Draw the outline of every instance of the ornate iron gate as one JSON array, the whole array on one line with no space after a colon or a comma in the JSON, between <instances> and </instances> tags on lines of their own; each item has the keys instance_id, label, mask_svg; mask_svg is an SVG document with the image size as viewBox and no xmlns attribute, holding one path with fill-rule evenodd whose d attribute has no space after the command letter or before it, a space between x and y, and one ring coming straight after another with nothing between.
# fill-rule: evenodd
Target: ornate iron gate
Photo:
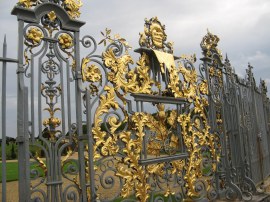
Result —
<instances>
[{"instance_id":1,"label":"ornate iron gate","mask_svg":"<svg viewBox=\"0 0 270 202\"><path fill-rule=\"evenodd\" d=\"M130 65L135 64L128 51L129 47L125 39L117 35L112 36L111 30L106 29L99 44L107 46L102 54L97 54L97 42L90 36L80 37L80 29L85 23L75 19L80 15L81 1L55 0L43 1L21 0L11 13L18 18L19 39L17 76L18 80L18 124L19 197L20 201L186 201L212 201L218 198L250 200L257 191L254 183L265 179L269 166L269 145L262 145L259 135L263 133L263 139L269 137L269 101L266 95L265 83L261 83L261 92L256 91L253 77L249 76L249 84L242 84L233 72L228 59L223 63L221 54L217 47L219 38L208 32L201 42L203 56L199 76L194 65L197 57L184 55L180 57L174 56L172 42L168 42L164 25L155 17L145 21L144 32L140 33L139 48L134 51L141 54L133 69ZM267 155L253 158L249 147L254 132L258 134L257 154L268 152ZM261 176L255 176L254 169L259 169L252 164L254 158L261 160ZM89 49L89 54L81 59L80 48ZM249 90L250 85L254 87L250 91L253 100L244 99ZM257 120L254 126L248 120L251 115ZM261 121L257 113L265 113ZM259 131L259 123L265 131Z\"/></svg>"}]
</instances>

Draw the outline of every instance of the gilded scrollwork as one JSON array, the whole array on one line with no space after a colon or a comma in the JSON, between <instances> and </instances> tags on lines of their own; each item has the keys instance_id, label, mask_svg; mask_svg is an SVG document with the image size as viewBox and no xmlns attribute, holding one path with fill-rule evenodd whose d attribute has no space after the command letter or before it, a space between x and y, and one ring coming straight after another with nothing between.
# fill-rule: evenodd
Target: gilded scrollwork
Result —
<instances>
[{"instance_id":1,"label":"gilded scrollwork","mask_svg":"<svg viewBox=\"0 0 270 202\"><path fill-rule=\"evenodd\" d=\"M137 67L133 70L129 70L128 65L133 63L131 56L127 53L122 56L117 58L113 50L114 49L110 49L103 53L103 60L105 65L112 71L108 73L108 80L113 83L116 90L122 90L125 94L129 92L130 93L142 93L151 94L151 88L154 81L150 79L149 74L149 60L147 54L142 54L142 55L137 63Z\"/></svg>"},{"instance_id":2,"label":"gilded scrollwork","mask_svg":"<svg viewBox=\"0 0 270 202\"><path fill-rule=\"evenodd\" d=\"M171 90L175 98L187 98L191 103L194 98L195 98L197 89L197 84L196 79L197 81L197 76L196 69L192 66L191 68L187 68L183 66L182 62L178 62L178 67L172 67L169 72L169 81L168 86L169 90ZM180 80L180 74L183 78L183 80Z\"/></svg>"},{"instance_id":3,"label":"gilded scrollwork","mask_svg":"<svg viewBox=\"0 0 270 202\"><path fill-rule=\"evenodd\" d=\"M104 131L101 130L101 124L103 120L102 120L101 116L107 113L111 108L115 110L119 108L119 106L115 99L115 92L113 88L114 87L105 86L104 90L108 93L105 95L101 95L100 98L100 102L98 107L95 113L94 120L94 125L92 129L93 135L95 141L94 150L95 151L94 158L95 160L100 158L102 154L103 156L114 155L118 152L119 148L120 147L116 144L118 136L109 135ZM117 120L111 120L111 130L116 130L113 128L117 127L117 123L116 125ZM99 147L100 153L96 151Z\"/></svg>"}]
</instances>

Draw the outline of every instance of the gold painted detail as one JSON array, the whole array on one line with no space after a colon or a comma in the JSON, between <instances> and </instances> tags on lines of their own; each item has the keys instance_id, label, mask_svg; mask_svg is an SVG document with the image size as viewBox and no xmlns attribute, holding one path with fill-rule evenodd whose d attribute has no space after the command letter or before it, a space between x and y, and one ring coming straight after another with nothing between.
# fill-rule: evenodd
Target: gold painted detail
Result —
<instances>
[{"instance_id":1,"label":"gold painted detail","mask_svg":"<svg viewBox=\"0 0 270 202\"><path fill-rule=\"evenodd\" d=\"M118 137L113 135L115 131L119 126L116 119L117 118L111 117L109 123L111 127L111 135L107 134L106 132L101 130L101 124L103 121L101 117L105 114L111 109L117 110L119 107L118 103L115 100L115 92L113 87L105 86L104 90L107 92L106 95L101 95L99 105L95 113L94 120L94 125L92 131L95 142L94 149L95 153L94 156L94 160L96 160L103 156L115 155L118 152L119 148L117 144L116 145L117 138ZM97 152L97 148L100 148L100 152Z\"/></svg>"},{"instance_id":2,"label":"gold painted detail","mask_svg":"<svg viewBox=\"0 0 270 202\"><path fill-rule=\"evenodd\" d=\"M194 64L196 62L197 58L196 59L196 54L191 55L183 54L179 57L183 60L189 61Z\"/></svg>"},{"instance_id":3,"label":"gold painted detail","mask_svg":"<svg viewBox=\"0 0 270 202\"><path fill-rule=\"evenodd\" d=\"M53 22L54 22L57 17L54 11L52 11L47 14L47 15L50 21Z\"/></svg>"},{"instance_id":4,"label":"gold painted detail","mask_svg":"<svg viewBox=\"0 0 270 202\"><path fill-rule=\"evenodd\" d=\"M129 46L128 42L118 34L116 34L113 36L111 36L111 29L106 28L105 31L106 32L101 32L101 33L104 38L97 44L103 44L105 47L107 44L107 40L109 43L118 42L124 46L126 50L129 49L131 49L131 46Z\"/></svg>"},{"instance_id":5,"label":"gold painted detail","mask_svg":"<svg viewBox=\"0 0 270 202\"><path fill-rule=\"evenodd\" d=\"M162 151L169 155L172 155L179 151L179 140L178 136L175 131L176 127L177 113L175 110L169 111L165 111L165 107L164 104L157 104L158 112L156 115L147 114L146 117L147 122L146 120L145 126L150 129L149 130L155 134L154 136L149 138L148 140L147 149L148 154L156 156L160 156Z\"/></svg>"},{"instance_id":6,"label":"gold painted detail","mask_svg":"<svg viewBox=\"0 0 270 202\"><path fill-rule=\"evenodd\" d=\"M175 68L175 63L174 56L172 54L160 51L154 50L154 54L155 54L159 62L161 67L161 71L164 75L165 71L165 69L164 65L166 65L167 69L170 71L171 68Z\"/></svg>"},{"instance_id":7,"label":"gold painted detail","mask_svg":"<svg viewBox=\"0 0 270 202\"><path fill-rule=\"evenodd\" d=\"M71 18L76 19L74 18L79 18L81 13L80 13L79 9L80 11L80 6L81 8L83 4L82 4L81 0L64 0L64 7Z\"/></svg>"},{"instance_id":8,"label":"gold painted detail","mask_svg":"<svg viewBox=\"0 0 270 202\"><path fill-rule=\"evenodd\" d=\"M113 85L104 87L105 93L100 96L100 100L94 116L94 121L92 131L95 142L94 147L94 161L98 161L104 157L121 155L122 159L117 161L117 175L125 181L121 191L121 196L125 198L134 193L139 201L146 201L149 197L150 185L147 183L150 175L164 176L165 163L159 163L152 165L142 166L139 162L146 129L155 133L155 137L149 137L148 143L146 147L148 153L154 156L161 156L161 151L167 151L167 154L174 155L179 149L179 136L175 133L176 125L180 124L184 143L190 158L183 160L179 160L171 162L170 174L178 174L182 173L184 169L187 192L189 198L200 197L195 185L201 180L205 181L207 188L211 187L211 180L203 175L202 170L202 163L205 157L202 148L207 148L209 151L209 161L213 160L211 170L216 171L216 161L219 157L215 148L216 136L209 132L210 128L208 124L206 108L208 107L208 100L203 96L208 95L208 87L206 79L198 81L198 77L195 69L192 64L188 68L180 62L178 66L170 65L169 74L169 82L168 86L175 98L186 98L190 103L188 112L178 115L175 110L165 110L164 104L156 104L158 111L156 114L141 113L138 112L129 116L116 98L121 99L125 105L125 95L129 93L137 93L154 94L151 87L156 83L150 77L149 57L143 52L136 66L132 71L128 66L134 63L127 50L121 57L117 48L109 48L102 55L104 64L108 71L108 82ZM149 47L158 50L163 50L165 47L164 43L166 35L150 33L150 31L157 27L164 30L157 19L153 19L146 23L145 40L139 45ZM82 61L82 67L83 81L88 82L93 85L97 82L102 82L102 75L97 66L90 64L91 60L85 57ZM127 42L119 36L113 38L110 36L111 30L106 29L102 34L105 38L99 42L106 45L106 41L120 45L121 48L127 48ZM125 119L122 121L115 117L109 117L106 131L101 128L104 116L112 111L122 110ZM195 62L195 56L192 61L188 56L182 56L182 62ZM128 124L127 130L119 132L116 130L123 124ZM166 195L175 194L168 184L166 191ZM124 144L123 149L119 149L119 141ZM222 72L218 72L214 73L222 76ZM162 32L162 30L156 30L156 32ZM152 22L156 24L151 27Z\"/></svg>"},{"instance_id":9,"label":"gold painted detail","mask_svg":"<svg viewBox=\"0 0 270 202\"><path fill-rule=\"evenodd\" d=\"M35 27L31 27L27 30L27 34L26 32L24 43L27 47L24 51L24 58L25 60L24 65L27 69L31 60L29 54L32 54L32 50L40 45L42 40L44 36L42 32L39 28Z\"/></svg>"},{"instance_id":10,"label":"gold painted detail","mask_svg":"<svg viewBox=\"0 0 270 202\"><path fill-rule=\"evenodd\" d=\"M67 54L67 59L71 59L72 62L71 63L72 70L75 71L76 66L76 62L73 52L74 54L74 48L72 48L74 45L73 38L70 34L66 33L61 34L58 38L58 42L60 47L63 52Z\"/></svg>"},{"instance_id":11,"label":"gold painted detail","mask_svg":"<svg viewBox=\"0 0 270 202\"><path fill-rule=\"evenodd\" d=\"M26 40L31 43L29 45L35 46L39 44L44 36L43 35L42 31L38 28L34 27L31 27L28 31L26 35Z\"/></svg>"},{"instance_id":12,"label":"gold painted detail","mask_svg":"<svg viewBox=\"0 0 270 202\"><path fill-rule=\"evenodd\" d=\"M51 92L51 90L48 90L48 87L43 84L42 84L41 88L41 92L43 95L48 96L50 102L48 104L49 107L45 108L44 110L49 112L50 116L50 117L43 120L43 125L46 127L48 127L48 133L50 141L54 142L55 140L56 142L56 135L59 133L61 133L61 131L55 129L61 125L61 121L59 118L55 117L55 113L58 111L62 111L61 110L60 108L55 108L54 100L58 95ZM60 85L55 87L54 91L58 91L59 95L61 94L61 89ZM47 93L46 91L47 90Z\"/></svg>"},{"instance_id":13,"label":"gold painted detail","mask_svg":"<svg viewBox=\"0 0 270 202\"><path fill-rule=\"evenodd\" d=\"M148 120L144 113L135 113L131 118L132 121L135 127L134 127L136 138L131 138L131 132L127 131L120 134L120 138L126 145L123 151L126 155L124 158L123 162L119 163L117 167L117 176L119 176L125 180L120 196L127 197L132 193L134 187L137 194L135 194L139 201L146 202L149 197L148 190L150 189L150 185L147 182L148 175L145 171L143 167L139 163L140 154L142 150L142 144L144 135L145 137L144 130L144 126Z\"/></svg>"},{"instance_id":14,"label":"gold painted detail","mask_svg":"<svg viewBox=\"0 0 270 202\"><path fill-rule=\"evenodd\" d=\"M209 133L210 128L207 122L207 117L206 113L205 108L208 104L208 102L205 98L201 98L197 96L194 101L194 109L187 114L182 114L178 117L178 121L181 125L184 142L188 152L190 156L187 160L187 163L185 167L186 173L184 178L186 182L186 187L188 191L187 196L192 199L193 198L200 197L198 192L196 190L196 184L199 180L203 179L203 175L201 166L203 158L202 153L202 148L205 147L209 148L210 154L211 155L209 160L217 160L218 158L216 154L215 146L216 136ZM216 170L216 163L213 162L211 166L211 170L214 171ZM210 187L211 185L209 181L205 180L206 177L204 177L204 181L208 184L207 187ZM197 118L192 118L195 116Z\"/></svg>"},{"instance_id":15,"label":"gold painted detail","mask_svg":"<svg viewBox=\"0 0 270 202\"><path fill-rule=\"evenodd\" d=\"M195 68L187 68L183 66L181 62L179 62L177 67L172 67L169 72L169 76L170 80L168 86L168 87L172 92L175 98L186 98L189 100L188 101L192 102L196 95L197 87L197 74ZM179 75L182 75L183 79L181 82ZM207 83L203 86L207 87Z\"/></svg>"},{"instance_id":16,"label":"gold painted detail","mask_svg":"<svg viewBox=\"0 0 270 202\"><path fill-rule=\"evenodd\" d=\"M113 49L109 49L109 50L103 53L103 60L105 65L112 71L108 73L108 80L113 83L114 86L117 91L121 89L125 94L129 92L130 93L143 93L150 94L152 93L151 88L154 81L150 79L149 74L149 61L148 57L144 52L140 58L135 69L129 71L128 66L129 64L133 64L133 61L130 55L127 53L122 56L118 58L115 55Z\"/></svg>"},{"instance_id":17,"label":"gold painted detail","mask_svg":"<svg viewBox=\"0 0 270 202\"><path fill-rule=\"evenodd\" d=\"M70 18L74 19L79 18L81 13L80 14L80 9L82 6L83 5L81 0L62 0L63 3L59 3L68 14L70 17ZM23 7L30 9L38 5L43 3L43 1L41 0L19 0L18 5L19 5Z\"/></svg>"},{"instance_id":18,"label":"gold painted detail","mask_svg":"<svg viewBox=\"0 0 270 202\"><path fill-rule=\"evenodd\" d=\"M43 18L45 18L44 22L42 23L45 29L47 29L50 37L54 37L52 35L52 33L55 31L60 29L58 27L60 22L56 15L57 14L53 11L50 11L50 12L46 14Z\"/></svg>"},{"instance_id":19,"label":"gold painted detail","mask_svg":"<svg viewBox=\"0 0 270 202\"><path fill-rule=\"evenodd\" d=\"M98 88L95 83L99 83L100 86L102 83L102 75L100 70L99 67L94 64L89 65L90 61L91 62L89 58L83 58L82 61L82 78L83 82L89 82L89 89L92 95L97 95L98 91Z\"/></svg>"},{"instance_id":20,"label":"gold painted detail","mask_svg":"<svg viewBox=\"0 0 270 202\"><path fill-rule=\"evenodd\" d=\"M44 176L47 176L47 167L43 160L40 158L38 153L36 153L33 157L38 163L39 164L38 167L39 167L43 170L44 174Z\"/></svg>"},{"instance_id":21,"label":"gold painted detail","mask_svg":"<svg viewBox=\"0 0 270 202\"><path fill-rule=\"evenodd\" d=\"M39 4L40 2L40 0L19 0L18 4L26 8L30 8Z\"/></svg>"},{"instance_id":22,"label":"gold painted detail","mask_svg":"<svg viewBox=\"0 0 270 202\"><path fill-rule=\"evenodd\" d=\"M207 28L207 33L203 38L201 44L200 44L202 49L204 52L205 56L210 57L211 57L214 52L217 53L221 60L222 60L222 54L221 52L217 47L219 40L220 40L218 36L211 33L210 33L208 29Z\"/></svg>"},{"instance_id":23,"label":"gold painted detail","mask_svg":"<svg viewBox=\"0 0 270 202\"><path fill-rule=\"evenodd\" d=\"M153 49L165 51L171 53L173 52L173 42L168 42L166 43L167 36L165 32L165 26L161 24L161 23L156 16L150 19L151 20L145 19L144 32L139 34L141 35L140 36L139 43L141 47L145 47ZM164 49L167 48L167 50Z\"/></svg>"},{"instance_id":24,"label":"gold painted detail","mask_svg":"<svg viewBox=\"0 0 270 202\"><path fill-rule=\"evenodd\" d=\"M60 45L62 49L71 49L69 48L73 47L73 41L72 37L68 34L66 33L64 33L60 35L58 39L59 45Z\"/></svg>"}]
</instances>

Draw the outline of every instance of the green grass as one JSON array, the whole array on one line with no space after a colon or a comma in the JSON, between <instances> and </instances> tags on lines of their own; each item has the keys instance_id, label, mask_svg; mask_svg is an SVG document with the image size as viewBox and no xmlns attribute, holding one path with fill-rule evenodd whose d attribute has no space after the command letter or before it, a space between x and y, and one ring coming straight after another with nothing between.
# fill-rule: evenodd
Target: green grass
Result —
<instances>
[{"instance_id":1,"label":"green grass","mask_svg":"<svg viewBox=\"0 0 270 202\"><path fill-rule=\"evenodd\" d=\"M18 163L16 162L7 162L6 165L6 172L7 182L14 181L18 180ZM0 163L1 170L0 173L0 182L2 182L2 163Z\"/></svg>"}]
</instances>

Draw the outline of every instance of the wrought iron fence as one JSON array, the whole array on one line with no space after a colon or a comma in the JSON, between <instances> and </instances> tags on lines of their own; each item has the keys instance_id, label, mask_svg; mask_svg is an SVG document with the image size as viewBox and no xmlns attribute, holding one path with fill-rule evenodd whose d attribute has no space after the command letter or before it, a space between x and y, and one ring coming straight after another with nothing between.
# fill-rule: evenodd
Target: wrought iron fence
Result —
<instances>
[{"instance_id":1,"label":"wrought iron fence","mask_svg":"<svg viewBox=\"0 0 270 202\"><path fill-rule=\"evenodd\" d=\"M80 29L85 23L74 19L80 16L81 1L21 1L11 12L18 17L18 60L6 58L6 43L4 41L2 62L3 66L2 81L2 201L7 201L6 164L5 154L6 132L6 63L11 62L18 63L17 72L18 89L17 100L17 135L19 176L18 193L18 201L213 201L218 199L235 200L251 200L254 195L259 195L263 191L256 186L267 178L270 173L269 101L265 82L261 81L258 89L249 64L246 79L240 79L234 72L227 57L224 61L218 47L219 37L208 32L201 42L203 53L202 63L197 71L195 67L195 57L184 55L180 57L174 57L172 43L168 42L164 26L156 17L145 21L144 32L140 33L140 47L134 51L141 55L134 68L130 68L134 62L128 51L129 47L125 39L117 35L113 37L109 29L103 33L104 39L99 43L107 46L101 54L97 53L97 42L90 36L80 37ZM86 57L80 58L80 48L88 48L90 53Z\"/></svg>"}]
</instances>

